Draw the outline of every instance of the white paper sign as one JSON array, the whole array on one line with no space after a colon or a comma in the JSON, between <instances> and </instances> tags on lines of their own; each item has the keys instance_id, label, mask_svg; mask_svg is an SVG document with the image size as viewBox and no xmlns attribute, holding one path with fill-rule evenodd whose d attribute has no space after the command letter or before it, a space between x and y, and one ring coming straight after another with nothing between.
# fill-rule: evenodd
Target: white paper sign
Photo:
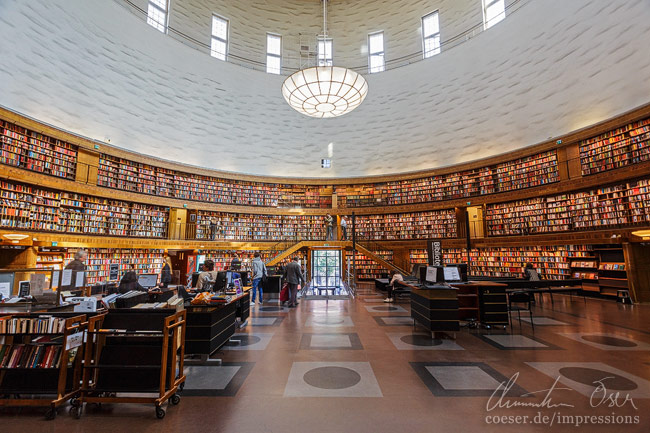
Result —
<instances>
[{"instance_id":1,"label":"white paper sign","mask_svg":"<svg viewBox=\"0 0 650 433\"><path fill-rule=\"evenodd\" d=\"M36 296L42 295L44 290L45 282L45 274L31 274L30 277L31 295Z\"/></svg>"},{"instance_id":2,"label":"white paper sign","mask_svg":"<svg viewBox=\"0 0 650 433\"><path fill-rule=\"evenodd\" d=\"M53 271L52 274L51 289L54 290L58 288L59 286L60 271L56 270L57 271Z\"/></svg>"},{"instance_id":3,"label":"white paper sign","mask_svg":"<svg viewBox=\"0 0 650 433\"><path fill-rule=\"evenodd\" d=\"M427 266L426 273L426 281L434 283L437 282L437 268L431 266Z\"/></svg>"},{"instance_id":4,"label":"white paper sign","mask_svg":"<svg viewBox=\"0 0 650 433\"><path fill-rule=\"evenodd\" d=\"M61 284L62 287L66 287L71 285L72 279L72 270L68 269L62 271Z\"/></svg>"},{"instance_id":5,"label":"white paper sign","mask_svg":"<svg viewBox=\"0 0 650 433\"><path fill-rule=\"evenodd\" d=\"M85 273L81 271L78 271L76 275L76 283L75 285L77 288L85 286L84 285L84 277Z\"/></svg>"},{"instance_id":6,"label":"white paper sign","mask_svg":"<svg viewBox=\"0 0 650 433\"><path fill-rule=\"evenodd\" d=\"M8 282L1 282L0 285L0 294L2 299L6 299L11 297L11 292L10 283Z\"/></svg>"},{"instance_id":7,"label":"white paper sign","mask_svg":"<svg viewBox=\"0 0 650 433\"><path fill-rule=\"evenodd\" d=\"M67 336L66 345L66 350L69 350L82 345L84 337L84 333L82 332L77 332L79 333L72 334Z\"/></svg>"}]
</instances>

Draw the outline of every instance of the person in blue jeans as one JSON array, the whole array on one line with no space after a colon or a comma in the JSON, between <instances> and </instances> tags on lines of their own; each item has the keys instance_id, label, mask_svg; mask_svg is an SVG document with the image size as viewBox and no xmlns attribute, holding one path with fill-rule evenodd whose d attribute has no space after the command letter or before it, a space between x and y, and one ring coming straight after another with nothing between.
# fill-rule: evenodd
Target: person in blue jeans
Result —
<instances>
[{"instance_id":1,"label":"person in blue jeans","mask_svg":"<svg viewBox=\"0 0 650 433\"><path fill-rule=\"evenodd\" d=\"M263 279L267 274L266 266L261 260L259 251L254 253L254 258L251 264L252 266L252 286L251 305L255 305L255 302L257 291L259 291L259 304L263 304L263 293L261 284Z\"/></svg>"}]
</instances>

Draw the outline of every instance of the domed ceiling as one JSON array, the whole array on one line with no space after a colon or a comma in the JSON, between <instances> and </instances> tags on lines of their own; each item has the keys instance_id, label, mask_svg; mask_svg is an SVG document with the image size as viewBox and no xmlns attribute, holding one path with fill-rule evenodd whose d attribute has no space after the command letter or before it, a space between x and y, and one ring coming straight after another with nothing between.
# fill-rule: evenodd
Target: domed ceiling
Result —
<instances>
[{"instance_id":1,"label":"domed ceiling","mask_svg":"<svg viewBox=\"0 0 650 433\"><path fill-rule=\"evenodd\" d=\"M367 38L369 33L384 30L386 60L415 59L421 49L421 16L438 9L443 52L431 58L375 74L364 73L370 88L365 102L351 114L335 119L310 119L290 109L279 91L285 76L269 74L249 66L256 65L263 70L266 32L283 36L283 66L287 69L298 67L298 51L302 40L319 33L322 23L320 0L171 0L168 35L151 28L125 0L33 0L0 2L0 105L80 135L160 158L219 170L265 175L307 177L347 177L416 171L470 161L525 147L623 113L650 101L650 9L647 2L614 2L603 0L520 0L519 9L485 32L467 33L465 42L451 47L449 40L482 22L481 0L432 0L330 1L328 30L334 41L334 64L351 67L367 66ZM209 56L210 24L213 12L229 19L229 61L223 62ZM320 169L320 161L331 149L332 169ZM137 6L146 11L147 0L131 0Z\"/></svg>"}]
</instances>

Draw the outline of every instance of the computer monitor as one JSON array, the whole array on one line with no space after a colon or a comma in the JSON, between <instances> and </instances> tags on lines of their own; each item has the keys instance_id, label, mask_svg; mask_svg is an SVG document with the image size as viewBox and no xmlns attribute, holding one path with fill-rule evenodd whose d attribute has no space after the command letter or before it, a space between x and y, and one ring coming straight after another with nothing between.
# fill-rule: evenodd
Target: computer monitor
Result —
<instances>
[{"instance_id":1,"label":"computer monitor","mask_svg":"<svg viewBox=\"0 0 650 433\"><path fill-rule=\"evenodd\" d=\"M226 287L230 286L232 284L233 280L233 272L231 271L226 271Z\"/></svg>"},{"instance_id":2,"label":"computer monitor","mask_svg":"<svg viewBox=\"0 0 650 433\"><path fill-rule=\"evenodd\" d=\"M462 281L461 275L458 267L454 266L447 266L443 268L444 281L449 282L458 282Z\"/></svg>"},{"instance_id":3,"label":"computer monitor","mask_svg":"<svg viewBox=\"0 0 650 433\"><path fill-rule=\"evenodd\" d=\"M226 289L228 282L228 274L233 274L229 271L219 271L218 270L216 279L213 286L213 291L221 291ZM232 276L229 277L232 278Z\"/></svg>"},{"instance_id":4,"label":"computer monitor","mask_svg":"<svg viewBox=\"0 0 650 433\"><path fill-rule=\"evenodd\" d=\"M461 279L461 281L466 282L468 281L468 267L467 263L449 263L451 264L447 264L447 266L452 267L457 267L459 271Z\"/></svg>"},{"instance_id":5,"label":"computer monitor","mask_svg":"<svg viewBox=\"0 0 650 433\"><path fill-rule=\"evenodd\" d=\"M424 265L420 264L417 264L417 263L412 265L411 276L415 278L420 278L420 268Z\"/></svg>"},{"instance_id":6,"label":"computer monitor","mask_svg":"<svg viewBox=\"0 0 650 433\"><path fill-rule=\"evenodd\" d=\"M157 286L158 275L156 274L141 274L139 275L138 276L138 282L142 287L147 288L152 288Z\"/></svg>"},{"instance_id":7,"label":"computer monitor","mask_svg":"<svg viewBox=\"0 0 650 433\"><path fill-rule=\"evenodd\" d=\"M193 272L192 275L192 281L191 286L192 288L196 288L198 283L198 279L200 274L199 272Z\"/></svg>"},{"instance_id":8,"label":"computer monitor","mask_svg":"<svg viewBox=\"0 0 650 433\"><path fill-rule=\"evenodd\" d=\"M437 283L438 281L437 275L438 269L437 267L433 266L427 266L426 269L425 282L428 283Z\"/></svg>"},{"instance_id":9,"label":"computer monitor","mask_svg":"<svg viewBox=\"0 0 650 433\"><path fill-rule=\"evenodd\" d=\"M239 271L240 277L242 281L242 285L245 286L246 286L250 285L249 281L250 281L249 275L249 271ZM268 268L267 270L267 275L268 273Z\"/></svg>"}]
</instances>

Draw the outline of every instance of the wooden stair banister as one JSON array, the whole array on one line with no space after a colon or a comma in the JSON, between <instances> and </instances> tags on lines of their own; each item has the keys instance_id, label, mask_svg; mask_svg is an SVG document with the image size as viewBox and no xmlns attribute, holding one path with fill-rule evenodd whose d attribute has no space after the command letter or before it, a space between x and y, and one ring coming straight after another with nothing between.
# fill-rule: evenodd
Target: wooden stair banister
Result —
<instances>
[{"instance_id":1,"label":"wooden stair banister","mask_svg":"<svg viewBox=\"0 0 650 433\"><path fill-rule=\"evenodd\" d=\"M388 269L397 271L401 274L405 275L409 275L409 272L404 270L400 268L394 264L383 259L364 246L356 242L356 249L370 259L374 261L380 265Z\"/></svg>"}]
</instances>

